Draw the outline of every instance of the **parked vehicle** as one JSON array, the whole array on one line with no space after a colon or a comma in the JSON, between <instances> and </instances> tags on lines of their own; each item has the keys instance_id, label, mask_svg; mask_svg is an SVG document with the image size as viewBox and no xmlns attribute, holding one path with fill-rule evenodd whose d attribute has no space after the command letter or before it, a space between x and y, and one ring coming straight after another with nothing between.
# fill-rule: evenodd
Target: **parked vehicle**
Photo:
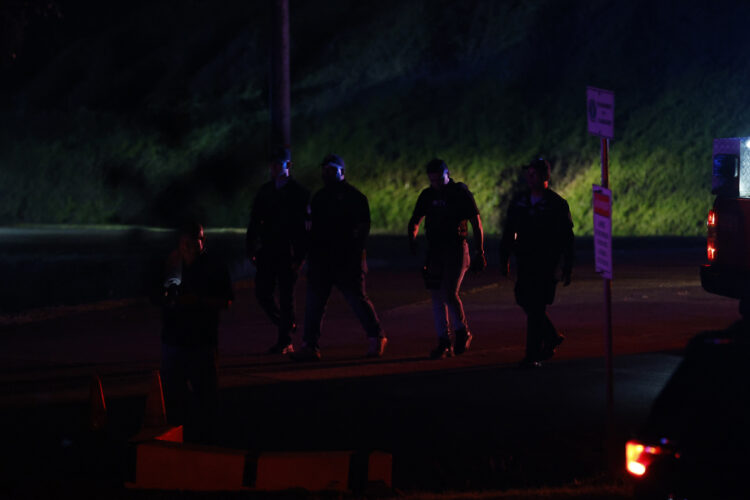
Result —
<instances>
[{"instance_id":1,"label":"parked vehicle","mask_svg":"<svg viewBox=\"0 0 750 500\"><path fill-rule=\"evenodd\" d=\"M750 498L750 410L750 375L747 364L750 353L750 322L741 320L725 330L702 333L691 340L687 348L685 357L656 400L645 425L638 437L626 444L626 468L635 481L636 497L644 499L715 499Z\"/></svg>"},{"instance_id":2,"label":"parked vehicle","mask_svg":"<svg viewBox=\"0 0 750 500\"><path fill-rule=\"evenodd\" d=\"M745 316L750 314L750 137L713 139L713 162L712 193L717 196L707 218L707 263L701 266L700 273L702 286L706 291L724 296L740 299L740 312Z\"/></svg>"}]
</instances>

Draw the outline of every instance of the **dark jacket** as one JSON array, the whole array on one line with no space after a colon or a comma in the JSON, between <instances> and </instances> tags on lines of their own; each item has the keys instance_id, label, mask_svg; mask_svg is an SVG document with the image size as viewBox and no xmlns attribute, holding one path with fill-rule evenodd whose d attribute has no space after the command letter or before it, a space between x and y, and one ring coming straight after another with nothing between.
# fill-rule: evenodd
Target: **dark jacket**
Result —
<instances>
[{"instance_id":1,"label":"dark jacket","mask_svg":"<svg viewBox=\"0 0 750 500\"><path fill-rule=\"evenodd\" d=\"M563 275L569 274L573 264L574 254L574 242L573 225L567 201L550 189L546 189L542 198L536 205L532 205L529 192L515 197L510 204L501 240L500 261L501 268L506 267L511 253L515 254L520 274L531 271L543 274L552 274L561 262Z\"/></svg>"},{"instance_id":2,"label":"dark jacket","mask_svg":"<svg viewBox=\"0 0 750 500\"><path fill-rule=\"evenodd\" d=\"M299 261L303 260L307 252L308 243L305 224L308 216L309 191L302 186L291 177L284 186L277 190L274 181L270 181L262 185L257 194L254 201L246 234L246 246L248 254L251 258L256 252L257 241L260 240L260 250L279 257L286 257Z\"/></svg>"},{"instance_id":3,"label":"dark jacket","mask_svg":"<svg viewBox=\"0 0 750 500\"><path fill-rule=\"evenodd\" d=\"M431 248L438 248L460 244L465 240L468 232L467 221L473 217L479 214L473 195L464 183L456 183L452 179L440 191L430 186L420 193L411 218L410 223L417 224L421 218L425 217L426 236Z\"/></svg>"},{"instance_id":4,"label":"dark jacket","mask_svg":"<svg viewBox=\"0 0 750 500\"><path fill-rule=\"evenodd\" d=\"M311 262L316 261L351 263L362 257L371 224L368 198L345 180L337 183L323 187L312 197L311 208L310 256Z\"/></svg>"},{"instance_id":5,"label":"dark jacket","mask_svg":"<svg viewBox=\"0 0 750 500\"><path fill-rule=\"evenodd\" d=\"M177 297L196 296L199 302L195 304L182 305L164 301L162 319L162 343L172 346L190 348L217 347L218 336L219 310L214 304L210 306L201 303L201 299L210 299L218 302L234 300L229 273L225 263L204 251L190 267L183 264L180 275L181 283L176 292Z\"/></svg>"}]
</instances>

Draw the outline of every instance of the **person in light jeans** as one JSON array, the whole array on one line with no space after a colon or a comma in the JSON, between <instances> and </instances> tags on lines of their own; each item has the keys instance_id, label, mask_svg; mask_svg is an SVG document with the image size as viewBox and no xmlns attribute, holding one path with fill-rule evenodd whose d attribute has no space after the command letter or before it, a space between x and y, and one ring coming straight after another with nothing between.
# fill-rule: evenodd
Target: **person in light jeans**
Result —
<instances>
[{"instance_id":1,"label":"person in light jeans","mask_svg":"<svg viewBox=\"0 0 750 500\"><path fill-rule=\"evenodd\" d=\"M462 354L470 347L473 337L469 331L463 306L459 293L466 270L482 271L486 266L481 218L472 194L466 185L452 180L445 162L439 159L433 159L425 167L431 185L420 193L407 229L412 253L416 254L416 239L421 221L425 219L428 247L423 273L425 285L431 294L435 328L438 338L438 344L430 353L430 359L441 359L456 354ZM472 226L475 245L475 252L470 260L467 239L469 221ZM454 342L450 337L450 330L453 330Z\"/></svg>"}]
</instances>

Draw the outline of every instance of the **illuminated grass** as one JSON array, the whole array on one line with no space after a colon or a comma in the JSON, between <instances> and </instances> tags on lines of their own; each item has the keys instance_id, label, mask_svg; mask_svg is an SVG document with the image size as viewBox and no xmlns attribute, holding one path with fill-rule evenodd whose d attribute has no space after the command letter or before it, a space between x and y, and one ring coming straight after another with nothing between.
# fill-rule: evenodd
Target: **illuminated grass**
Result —
<instances>
[{"instance_id":1,"label":"illuminated grass","mask_svg":"<svg viewBox=\"0 0 750 500\"><path fill-rule=\"evenodd\" d=\"M670 8L655 4L645 20L639 2L560 2L537 0L517 4L478 1L467 7L461 2L383 1L377 10L349 3L320 5L295 4L292 14L293 128L294 174L313 191L320 187L318 163L325 154L336 151L347 160L347 178L370 198L374 233L401 234L420 190L428 184L422 168L433 156L445 159L456 180L466 182L474 194L488 233L498 234L508 200L522 184L518 167L541 153L554 164L551 186L569 200L577 234L591 234L591 184L599 182L599 141L586 133L584 97L586 84L613 89L616 94L615 136L611 150L610 185L614 193L614 235L702 235L709 205L711 138L750 135L750 119L745 116L744 30L737 30L744 10L729 17L709 16L700 4L680 9L685 22L673 23ZM160 21L171 9L142 6L119 19L125 29L103 31L92 45L102 47L102 57L167 26L163 43L126 56L114 76L95 73L80 81L75 71L90 55L66 51L50 64L51 78L35 81L28 93L0 110L0 218L6 224L28 223L173 225L181 214L194 214L210 226L245 227L253 194L265 179L268 154L267 66L263 7L246 5L244 15L258 25L248 29L232 9L218 11L196 4L183 9L184 24ZM603 33L592 19L619 19ZM125 98L134 105L120 107L101 98L109 95L114 103ZM659 24L660 30L650 30L648 18ZM115 34L133 32L124 41Z\"/></svg>"}]
</instances>

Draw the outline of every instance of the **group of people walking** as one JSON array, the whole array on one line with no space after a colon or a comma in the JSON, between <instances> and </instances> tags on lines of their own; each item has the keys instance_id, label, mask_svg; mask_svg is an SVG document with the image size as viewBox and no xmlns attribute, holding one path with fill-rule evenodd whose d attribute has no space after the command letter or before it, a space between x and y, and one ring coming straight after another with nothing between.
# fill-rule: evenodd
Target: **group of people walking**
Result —
<instances>
[{"instance_id":1,"label":"group of people walking","mask_svg":"<svg viewBox=\"0 0 750 500\"><path fill-rule=\"evenodd\" d=\"M256 266L256 298L268 317L278 327L278 337L268 352L286 354L296 361L320 360L321 321L333 286L338 288L358 318L368 337L367 357L382 357L388 341L365 287L366 266L365 249L370 227L370 213L367 197L346 181L344 160L336 154L327 155L320 164L324 187L313 196L290 176L290 152L284 149L270 163L270 180L261 187L253 204L246 236L247 255ZM550 357L563 340L546 315L546 306L553 302L557 281L569 284L573 260L572 220L567 202L549 188L550 164L541 157L524 166L528 190L514 197L508 209L501 245L501 272L507 276L511 254L517 259L518 275L515 290L516 299L527 315L527 347L522 366L534 367ZM411 251L416 255L416 238L423 220L428 244L423 271L424 286L430 291L437 344L429 353L431 359L463 354L470 347L473 337L469 329L459 292L466 271L480 272L487 266L481 217L473 196L466 184L454 181L445 162L434 158L424 167L430 184L418 197L407 228ZM296 329L294 289L303 260L309 266L302 347L295 352L291 335ZM474 252L470 255L468 241L469 224L472 228ZM275 300L276 286L279 300Z\"/></svg>"},{"instance_id":2,"label":"group of people walking","mask_svg":"<svg viewBox=\"0 0 750 500\"><path fill-rule=\"evenodd\" d=\"M368 198L346 181L346 165L342 157L329 153L320 164L324 186L313 195L291 176L291 154L284 148L269 163L270 180L261 186L253 202L246 237L247 256L256 267L255 292L259 305L277 329L277 337L268 353L287 355L296 362L320 360L321 325L333 285L339 289L359 320L367 336L367 357L382 357L389 342L366 291L366 267L365 249L371 223ZM524 167L528 190L516 195L510 202L502 234L500 258L501 274L508 275L510 257L514 255L517 269L515 299L527 315L526 355L521 362L521 367L537 367L552 355L563 340L547 316L546 307L553 302L557 282L569 285L573 261L573 225L567 201L549 188L550 164L540 157ZM406 228L412 253L416 254L416 239L423 220L428 245L423 270L424 286L430 291L437 344L428 357L438 359L465 353L473 341L459 293L466 271L480 272L487 267L481 216L471 191L464 183L453 181L445 161L433 159L424 167L430 184L420 193ZM216 394L216 336L219 308L227 307L233 298L228 273L205 253L202 226L194 224L181 229L180 243L168 260L164 277L164 314L162 366L170 372L169 380L199 378L207 384L192 384L192 389ZM291 337L298 327L295 311L295 286L303 263L307 261L307 287L301 348L295 350ZM467 241L470 224L473 232L473 254ZM182 329L196 334L180 335ZM165 397L171 390L165 386Z\"/></svg>"}]
</instances>

